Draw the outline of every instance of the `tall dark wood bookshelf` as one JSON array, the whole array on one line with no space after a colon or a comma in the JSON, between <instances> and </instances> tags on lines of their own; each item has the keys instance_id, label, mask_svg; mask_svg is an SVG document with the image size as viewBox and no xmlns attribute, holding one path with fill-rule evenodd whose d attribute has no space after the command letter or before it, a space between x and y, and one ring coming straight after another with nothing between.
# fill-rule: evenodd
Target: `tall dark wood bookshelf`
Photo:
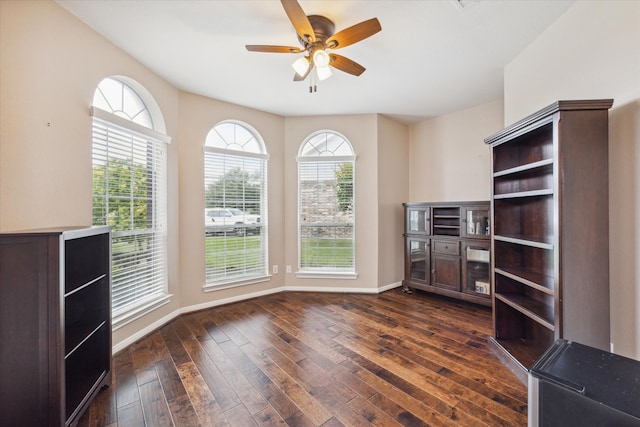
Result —
<instances>
[{"instance_id":1,"label":"tall dark wood bookshelf","mask_svg":"<svg viewBox=\"0 0 640 427\"><path fill-rule=\"evenodd\" d=\"M493 303L494 336L490 338L490 344L498 356L524 381L529 368L556 339L563 338L605 350L609 350L609 278L608 207L608 112L613 100L559 101L485 139L492 151L491 244L492 249L491 276Z\"/></svg>"}]
</instances>

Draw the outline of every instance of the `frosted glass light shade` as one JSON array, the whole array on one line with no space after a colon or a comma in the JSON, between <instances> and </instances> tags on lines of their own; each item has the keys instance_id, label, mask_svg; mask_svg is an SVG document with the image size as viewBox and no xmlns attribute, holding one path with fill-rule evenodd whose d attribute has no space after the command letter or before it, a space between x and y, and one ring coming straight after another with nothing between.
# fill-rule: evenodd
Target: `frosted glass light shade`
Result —
<instances>
[{"instance_id":1,"label":"frosted glass light shade","mask_svg":"<svg viewBox=\"0 0 640 427\"><path fill-rule=\"evenodd\" d=\"M293 68L297 74L301 77L305 75L310 65L309 60L305 57L301 57L295 61L292 65Z\"/></svg>"},{"instance_id":2,"label":"frosted glass light shade","mask_svg":"<svg viewBox=\"0 0 640 427\"><path fill-rule=\"evenodd\" d=\"M317 66L316 68L318 77L320 81L324 80L328 78L332 75L332 72L329 66L322 66L324 67Z\"/></svg>"},{"instance_id":3,"label":"frosted glass light shade","mask_svg":"<svg viewBox=\"0 0 640 427\"><path fill-rule=\"evenodd\" d=\"M319 49L314 51L313 56L314 64L318 67L325 67L329 66L330 58L326 51L322 50L323 49Z\"/></svg>"}]
</instances>

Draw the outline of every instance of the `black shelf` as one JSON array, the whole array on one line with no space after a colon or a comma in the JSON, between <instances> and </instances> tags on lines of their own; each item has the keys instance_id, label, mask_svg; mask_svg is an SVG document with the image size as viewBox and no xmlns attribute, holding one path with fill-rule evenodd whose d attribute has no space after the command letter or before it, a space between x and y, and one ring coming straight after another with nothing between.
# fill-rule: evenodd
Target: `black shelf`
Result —
<instances>
[{"instance_id":1,"label":"black shelf","mask_svg":"<svg viewBox=\"0 0 640 427\"><path fill-rule=\"evenodd\" d=\"M0 353L0 426L14 426L27 425L57 427L76 425L80 417L100 389L111 384L111 334L110 259L111 233L109 227L66 227L62 228L0 233L0 310L3 314L0 324L0 336L11 336L11 345Z\"/></svg>"}]
</instances>

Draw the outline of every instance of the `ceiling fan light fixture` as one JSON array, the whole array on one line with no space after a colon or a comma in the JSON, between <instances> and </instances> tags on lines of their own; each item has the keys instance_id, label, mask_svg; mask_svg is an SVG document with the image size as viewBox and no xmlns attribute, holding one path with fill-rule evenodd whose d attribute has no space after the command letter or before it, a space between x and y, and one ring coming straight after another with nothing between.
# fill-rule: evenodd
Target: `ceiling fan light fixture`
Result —
<instances>
[{"instance_id":1,"label":"ceiling fan light fixture","mask_svg":"<svg viewBox=\"0 0 640 427\"><path fill-rule=\"evenodd\" d=\"M295 30L298 40L302 47L298 47L275 45L246 45L246 50L254 52L285 53L293 54L304 53L304 57L296 60L292 65L295 71L293 81L297 82L305 80L315 68L318 79L323 80L331 76L333 68L358 77L366 70L363 66L343 56L326 52L342 48L359 42L379 32L382 28L377 18L372 18L351 26L336 33L333 21L323 15L307 15L299 4L299 0L280 0L285 12ZM482 0L449 0L460 2ZM310 78L315 81L315 75ZM313 87L315 92L315 83Z\"/></svg>"},{"instance_id":2,"label":"ceiling fan light fixture","mask_svg":"<svg viewBox=\"0 0 640 427\"><path fill-rule=\"evenodd\" d=\"M328 67L330 62L330 58L327 52L323 49L318 49L313 52L313 61L316 66L320 68L324 67Z\"/></svg>"},{"instance_id":3,"label":"ceiling fan light fixture","mask_svg":"<svg viewBox=\"0 0 640 427\"><path fill-rule=\"evenodd\" d=\"M302 77L306 74L309 68L310 64L308 57L304 56L299 58L292 64L293 68L298 75Z\"/></svg>"},{"instance_id":4,"label":"ceiling fan light fixture","mask_svg":"<svg viewBox=\"0 0 640 427\"><path fill-rule=\"evenodd\" d=\"M332 72L329 66L322 66L324 67L317 66L316 69L318 77L320 81L324 80L328 78L332 75Z\"/></svg>"}]
</instances>

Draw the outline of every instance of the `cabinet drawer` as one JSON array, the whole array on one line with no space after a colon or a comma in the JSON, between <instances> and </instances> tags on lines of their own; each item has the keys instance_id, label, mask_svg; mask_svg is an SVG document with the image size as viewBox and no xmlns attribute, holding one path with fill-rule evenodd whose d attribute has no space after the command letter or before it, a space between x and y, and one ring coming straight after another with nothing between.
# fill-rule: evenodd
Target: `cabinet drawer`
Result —
<instances>
[{"instance_id":1,"label":"cabinet drawer","mask_svg":"<svg viewBox=\"0 0 640 427\"><path fill-rule=\"evenodd\" d=\"M432 241L432 252L436 253L452 255L460 255L460 251L459 242L455 241Z\"/></svg>"},{"instance_id":2,"label":"cabinet drawer","mask_svg":"<svg viewBox=\"0 0 640 427\"><path fill-rule=\"evenodd\" d=\"M106 276L101 279L69 295L65 296L64 302L65 310L65 357L70 352L88 336L92 331L109 318L109 309L110 299L108 278Z\"/></svg>"}]
</instances>

